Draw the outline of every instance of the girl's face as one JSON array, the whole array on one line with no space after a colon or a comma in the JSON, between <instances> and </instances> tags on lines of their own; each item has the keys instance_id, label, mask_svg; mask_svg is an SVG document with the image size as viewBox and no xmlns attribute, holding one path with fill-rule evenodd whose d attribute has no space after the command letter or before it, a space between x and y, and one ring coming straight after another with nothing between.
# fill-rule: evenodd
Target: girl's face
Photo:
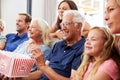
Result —
<instances>
[{"instance_id":1,"label":"girl's face","mask_svg":"<svg viewBox=\"0 0 120 80\"><path fill-rule=\"evenodd\" d=\"M108 26L113 34L115 34L120 33L120 5L117 4L116 0L108 0L107 3L105 13L105 19L107 23Z\"/></svg>"},{"instance_id":2,"label":"girl's face","mask_svg":"<svg viewBox=\"0 0 120 80\"><path fill-rule=\"evenodd\" d=\"M63 20L62 19L64 10L65 11L66 10L70 10L70 5L69 7L68 3L64 2L63 3L62 2L58 8L58 15L59 19Z\"/></svg>"},{"instance_id":3,"label":"girl's face","mask_svg":"<svg viewBox=\"0 0 120 80\"><path fill-rule=\"evenodd\" d=\"M101 52L104 46L104 41L102 32L96 29L93 29L92 31L91 29L86 40L85 45L85 52L90 55L95 57L99 56L99 55Z\"/></svg>"}]
</instances>

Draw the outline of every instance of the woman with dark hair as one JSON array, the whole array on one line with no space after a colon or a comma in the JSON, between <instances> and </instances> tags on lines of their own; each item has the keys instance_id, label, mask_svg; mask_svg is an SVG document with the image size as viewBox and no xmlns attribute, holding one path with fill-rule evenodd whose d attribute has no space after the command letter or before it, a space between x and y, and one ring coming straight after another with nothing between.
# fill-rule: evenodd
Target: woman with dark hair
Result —
<instances>
[{"instance_id":1,"label":"woman with dark hair","mask_svg":"<svg viewBox=\"0 0 120 80\"><path fill-rule=\"evenodd\" d=\"M50 35L53 37L61 39L62 37L61 29L60 24L62 21L63 14L65 10L78 10L77 5L71 0L64 0L61 2L60 3L58 6L58 15L57 20L52 26L50 30ZM85 26L82 33L83 36L86 37L88 32L90 28L90 25L87 23L85 23Z\"/></svg>"}]
</instances>

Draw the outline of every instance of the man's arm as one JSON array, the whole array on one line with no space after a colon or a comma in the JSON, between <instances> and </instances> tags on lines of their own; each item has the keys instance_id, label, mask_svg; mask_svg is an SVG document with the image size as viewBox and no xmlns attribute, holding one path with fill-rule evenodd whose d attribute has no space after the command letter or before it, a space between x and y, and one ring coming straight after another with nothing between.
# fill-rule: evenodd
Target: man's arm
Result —
<instances>
[{"instance_id":1,"label":"man's arm","mask_svg":"<svg viewBox=\"0 0 120 80\"><path fill-rule=\"evenodd\" d=\"M25 77L21 79L23 80L37 80L41 78L42 74L43 73L39 70L32 72L27 76L29 77Z\"/></svg>"},{"instance_id":2,"label":"man's arm","mask_svg":"<svg viewBox=\"0 0 120 80\"><path fill-rule=\"evenodd\" d=\"M51 80L71 80L71 79L63 76L55 72L53 69L46 65L41 65L43 66L39 66L40 70Z\"/></svg>"},{"instance_id":3,"label":"man's arm","mask_svg":"<svg viewBox=\"0 0 120 80\"><path fill-rule=\"evenodd\" d=\"M49 61L44 62L44 54L41 50L40 52L40 49L36 48L36 49L32 51L32 57L36 59L36 64L37 66L43 74L44 74L51 80L71 80L71 79L63 76L54 71L51 67L48 66L49 62ZM40 76L40 75L39 74L39 76Z\"/></svg>"}]
</instances>

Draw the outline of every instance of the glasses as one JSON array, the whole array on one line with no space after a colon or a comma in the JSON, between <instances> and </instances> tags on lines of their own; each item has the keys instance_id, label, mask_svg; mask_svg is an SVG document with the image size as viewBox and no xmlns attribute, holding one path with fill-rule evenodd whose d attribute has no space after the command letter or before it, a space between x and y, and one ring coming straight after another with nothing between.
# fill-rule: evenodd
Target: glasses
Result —
<instances>
[{"instance_id":1,"label":"glasses","mask_svg":"<svg viewBox=\"0 0 120 80\"><path fill-rule=\"evenodd\" d=\"M63 26L68 26L75 23L76 22L61 22L60 24L61 28Z\"/></svg>"}]
</instances>

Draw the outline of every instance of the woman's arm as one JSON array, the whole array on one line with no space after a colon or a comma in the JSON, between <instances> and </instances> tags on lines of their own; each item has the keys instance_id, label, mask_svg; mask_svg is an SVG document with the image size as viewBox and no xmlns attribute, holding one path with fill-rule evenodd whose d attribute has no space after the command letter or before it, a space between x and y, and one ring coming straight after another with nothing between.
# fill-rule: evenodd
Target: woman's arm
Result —
<instances>
[{"instance_id":1,"label":"woman's arm","mask_svg":"<svg viewBox=\"0 0 120 80\"><path fill-rule=\"evenodd\" d=\"M97 72L94 76L92 80L112 80L110 76L104 72L100 71L98 72Z\"/></svg>"},{"instance_id":2,"label":"woman's arm","mask_svg":"<svg viewBox=\"0 0 120 80\"><path fill-rule=\"evenodd\" d=\"M21 79L23 80L39 80L41 78L42 74L43 73L39 70L32 72L27 76L29 77L25 77Z\"/></svg>"},{"instance_id":3,"label":"woman's arm","mask_svg":"<svg viewBox=\"0 0 120 80\"><path fill-rule=\"evenodd\" d=\"M50 26L50 36L54 38L58 38L61 39L62 38L62 34L61 31L56 24L56 21L52 26L51 28Z\"/></svg>"},{"instance_id":4,"label":"woman's arm","mask_svg":"<svg viewBox=\"0 0 120 80\"><path fill-rule=\"evenodd\" d=\"M83 32L82 33L81 32L82 36L87 37L89 31L91 26L90 26L86 21L84 26L86 27L83 28Z\"/></svg>"}]
</instances>

